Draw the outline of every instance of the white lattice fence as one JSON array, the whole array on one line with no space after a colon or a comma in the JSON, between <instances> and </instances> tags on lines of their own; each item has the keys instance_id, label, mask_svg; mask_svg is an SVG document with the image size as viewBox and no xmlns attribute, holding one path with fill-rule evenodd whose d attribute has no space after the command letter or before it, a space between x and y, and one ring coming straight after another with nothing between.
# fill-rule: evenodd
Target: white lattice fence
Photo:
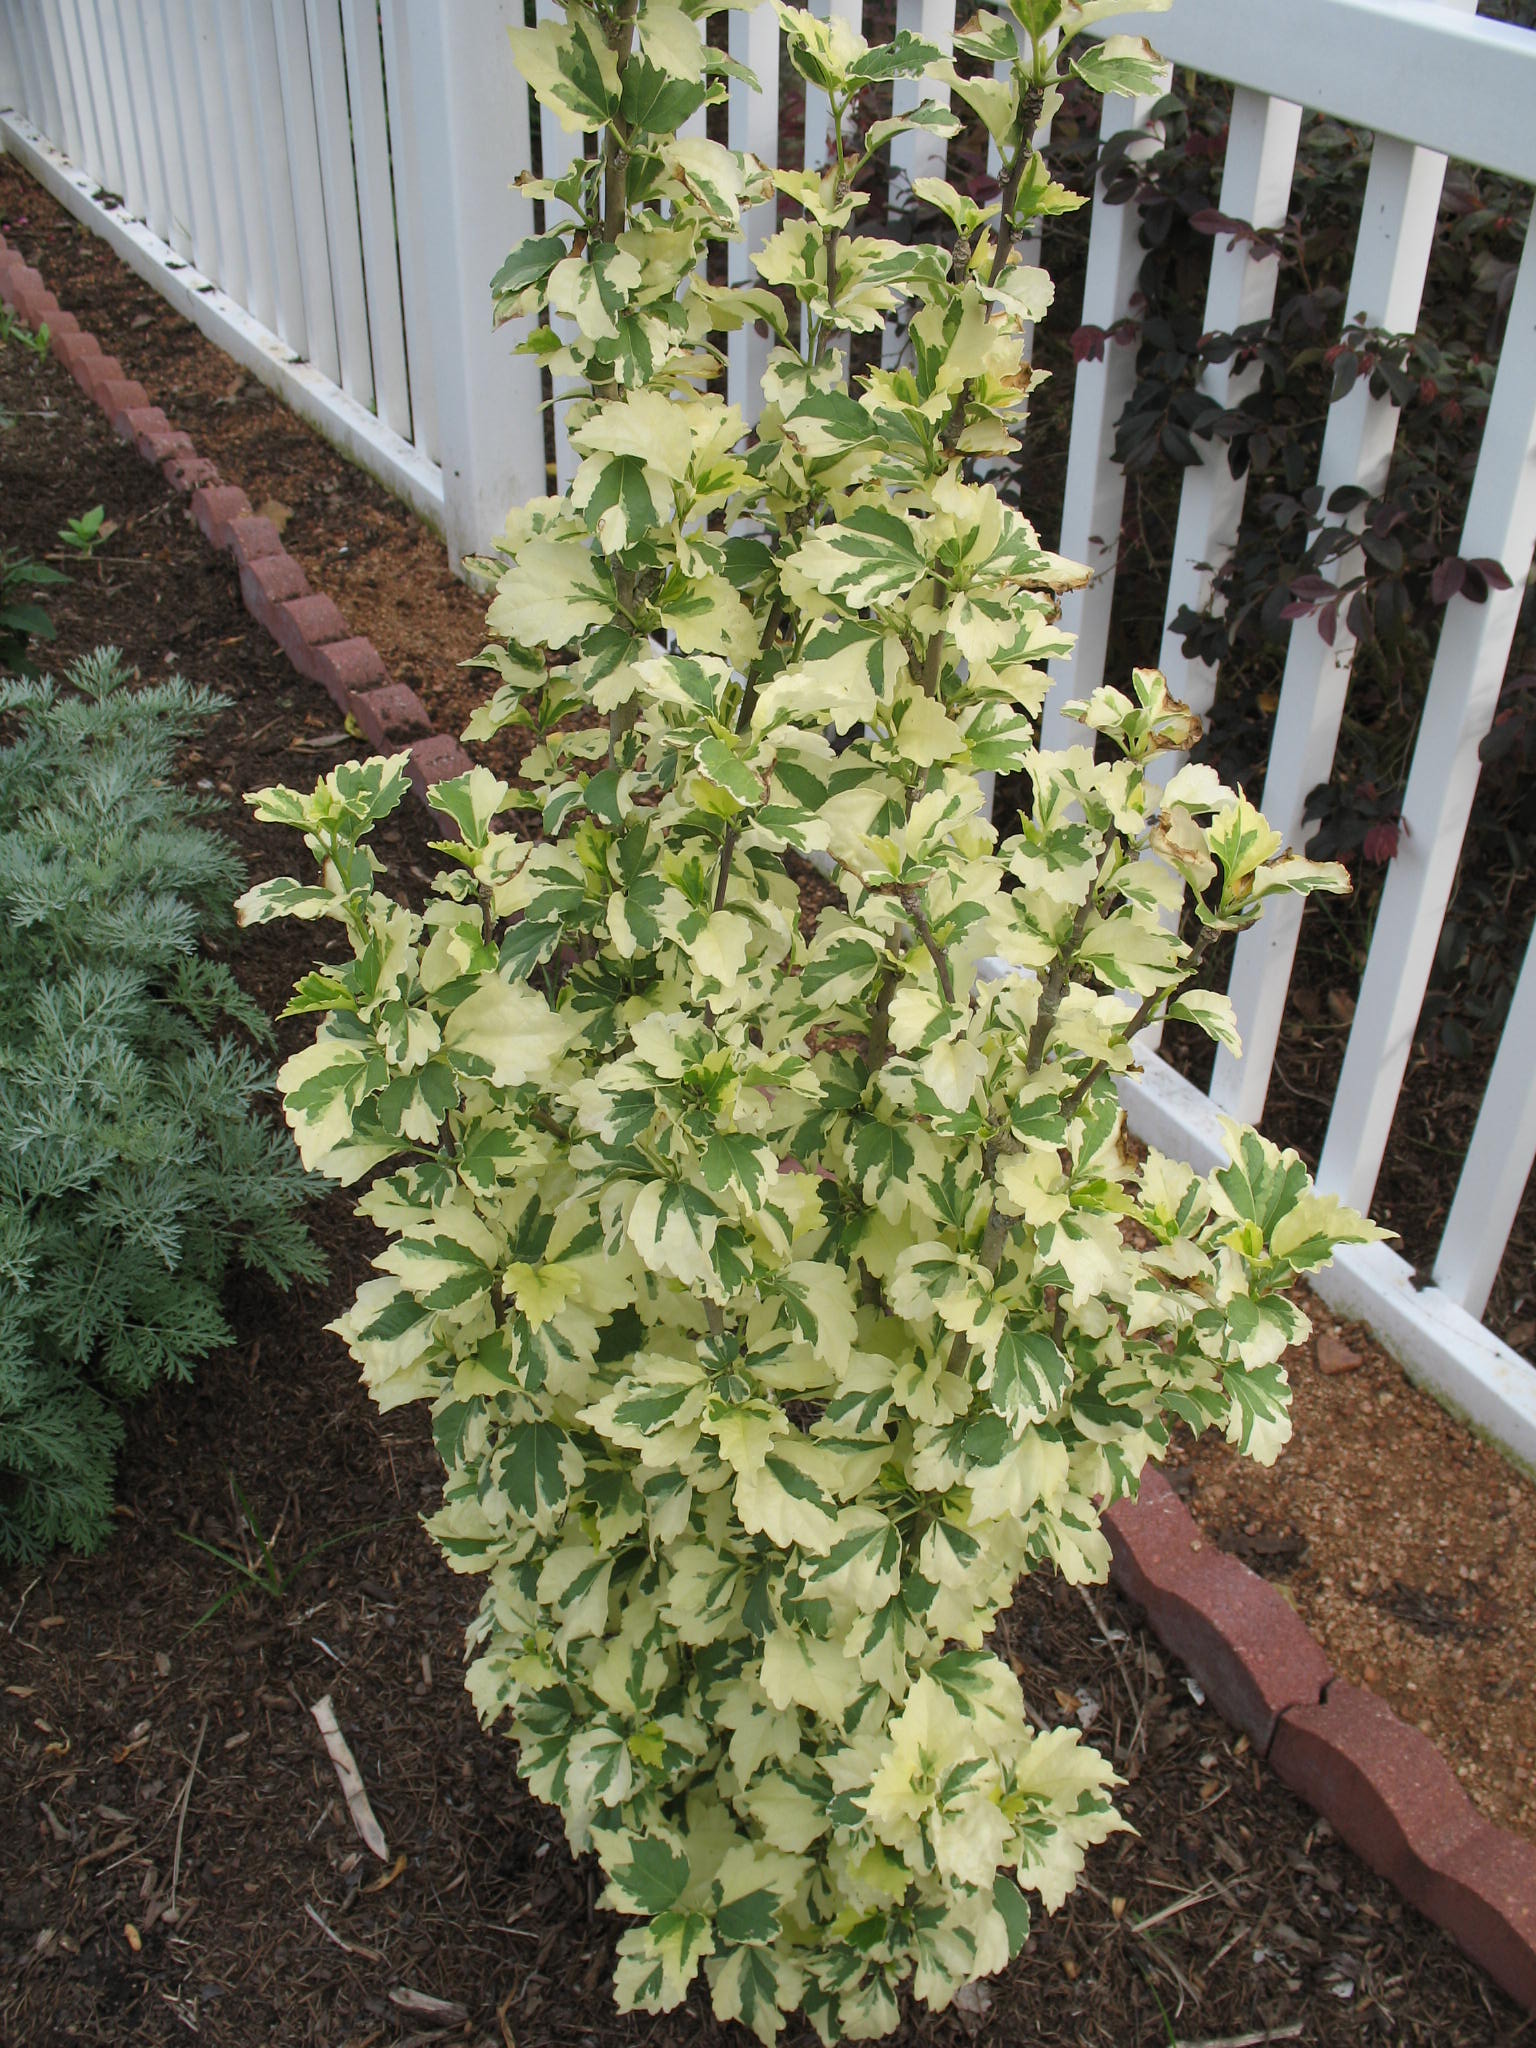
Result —
<instances>
[{"instance_id":1,"label":"white lattice fence","mask_svg":"<svg viewBox=\"0 0 1536 2048\"><path fill-rule=\"evenodd\" d=\"M455 551L487 543L507 505L546 487L538 378L488 326L486 283L508 246L532 230L532 207L507 185L537 137L548 176L581 146L520 89L502 30L523 15L517 0L0 0L0 134L51 188L206 329L441 525ZM1235 86L1220 209L1262 227L1286 216L1304 107L1375 133L1346 311L1389 330L1415 326L1447 157L1536 184L1536 35L1478 19L1467 0L1175 0L1173 12L1111 24L1149 35L1170 59ZM1322 1184L1364 1207L1374 1190L1476 790L1479 742L1492 717L1536 540L1536 255L1527 250L1513 304L1460 552L1502 561L1514 584L1479 607L1458 596L1448 603L1403 811L1407 824L1381 905L1319 1171ZM1536 1466L1536 1371L1479 1325L1536 1151L1536 964L1527 959L1428 1288L1386 1248L1345 1253L1324 1291L1379 1329L1412 1369ZM1222 1152L1217 1110L1262 1115L1295 955L1299 913L1276 912L1240 945L1231 985L1247 1057L1218 1059L1208 1095L1184 1082L1147 1042L1144 1078L1127 1092L1133 1126L1202 1165ZM1077 371L1060 549L1095 566L1096 582L1069 601L1074 695L1100 680L1109 631L1125 480L1109 456L1134 369L1132 351L1112 348ZM1329 777L1354 653L1344 626L1330 648L1306 619L1292 629L1263 800L1276 825L1299 841L1307 793ZM1170 623L1182 604L1201 606L1239 527L1244 489L1218 457L1185 473L1160 658L1180 694L1206 708L1217 679L1185 656ZM730 48L763 82L761 97L731 85L729 141L770 160L779 153L779 33L770 9L730 15ZM1317 482L1380 489L1391 459L1398 414L1361 385L1330 413ZM1083 320L1108 329L1129 312L1139 256L1134 212L1095 201ZM1267 313L1276 267L1216 240L1204 324L1226 330ZM745 332L732 338L727 395L753 414L767 343ZM898 0L896 24L944 41L955 26L954 0ZM894 145L907 176L942 168L943 141L919 134ZM729 257L738 280L773 224L763 207ZM828 109L813 92L804 111L806 159L821 160ZM1243 396L1242 372L1212 371L1211 393L1229 404ZM1046 742L1063 741L1064 674L1046 711ZM1109 129L1140 125L1148 107L1110 100ZM554 450L562 484L573 466L556 405ZM863 0L830 0L857 23Z\"/></svg>"}]
</instances>

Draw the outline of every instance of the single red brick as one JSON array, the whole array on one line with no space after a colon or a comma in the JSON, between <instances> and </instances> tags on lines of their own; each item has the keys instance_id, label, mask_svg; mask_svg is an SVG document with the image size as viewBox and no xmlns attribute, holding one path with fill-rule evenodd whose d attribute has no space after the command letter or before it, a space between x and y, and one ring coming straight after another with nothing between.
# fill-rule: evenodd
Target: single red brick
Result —
<instances>
[{"instance_id":1,"label":"single red brick","mask_svg":"<svg viewBox=\"0 0 1536 2048\"><path fill-rule=\"evenodd\" d=\"M280 608L277 635L282 645L306 675L300 656L312 649L350 636L347 622L334 601L324 594L312 594L288 603Z\"/></svg>"},{"instance_id":2,"label":"single red brick","mask_svg":"<svg viewBox=\"0 0 1536 2048\"><path fill-rule=\"evenodd\" d=\"M282 552L240 564L240 577L242 596L246 609L275 638L281 608L286 602L309 595L309 586L300 565L290 556Z\"/></svg>"},{"instance_id":3,"label":"single red brick","mask_svg":"<svg viewBox=\"0 0 1536 2048\"><path fill-rule=\"evenodd\" d=\"M41 275L35 268L18 259L19 252L12 251L12 261L8 264L5 279L5 286L8 296L12 291L42 288L43 282Z\"/></svg>"},{"instance_id":4,"label":"single red brick","mask_svg":"<svg viewBox=\"0 0 1536 2048\"><path fill-rule=\"evenodd\" d=\"M195 455L195 449L190 436L183 431L168 427L163 431L137 435L135 443L138 452L144 460L161 467L174 457Z\"/></svg>"},{"instance_id":5,"label":"single red brick","mask_svg":"<svg viewBox=\"0 0 1536 2048\"><path fill-rule=\"evenodd\" d=\"M1285 1600L1272 1586L1204 1537L1165 1479L1151 1468L1143 1474L1139 1500L1118 1502L1104 1514L1116 1581L1126 1595L1146 1611L1161 1640L1186 1665L1223 1717L1246 1733L1260 1755L1268 1755L1279 1717L1294 1706L1315 1705L1334 1676L1330 1661Z\"/></svg>"},{"instance_id":6,"label":"single red brick","mask_svg":"<svg viewBox=\"0 0 1536 2048\"><path fill-rule=\"evenodd\" d=\"M1327 1818L1358 1855L1417 1906L1426 1905L1431 1862L1442 1863L1480 1827L1480 1818L1435 1746L1368 1691L1335 1681L1324 1702L1291 1710L1280 1721L1269 1758L1279 1778Z\"/></svg>"},{"instance_id":7,"label":"single red brick","mask_svg":"<svg viewBox=\"0 0 1536 2048\"><path fill-rule=\"evenodd\" d=\"M59 344L65 337L78 335L80 331L79 321L73 314L61 309L48 323L50 348L56 356L60 353Z\"/></svg>"},{"instance_id":8,"label":"single red brick","mask_svg":"<svg viewBox=\"0 0 1536 2048\"><path fill-rule=\"evenodd\" d=\"M445 734L434 734L427 738L416 741L411 747L407 770L410 781L418 794L424 797L428 789L438 782L468 773L475 765L458 741Z\"/></svg>"},{"instance_id":9,"label":"single red brick","mask_svg":"<svg viewBox=\"0 0 1536 2048\"><path fill-rule=\"evenodd\" d=\"M380 751L392 752L431 735L432 730L430 717L414 690L401 683L387 683L380 687L353 693L351 700L351 712L370 745Z\"/></svg>"},{"instance_id":10,"label":"single red brick","mask_svg":"<svg viewBox=\"0 0 1536 2048\"><path fill-rule=\"evenodd\" d=\"M146 405L131 409L118 415L114 425L119 437L137 446L140 434L163 433L170 430L170 423L162 409L155 406Z\"/></svg>"},{"instance_id":11,"label":"single red brick","mask_svg":"<svg viewBox=\"0 0 1536 2048\"><path fill-rule=\"evenodd\" d=\"M34 331L51 326L62 310L56 296L39 281L37 287L25 287L16 294L16 312Z\"/></svg>"},{"instance_id":12,"label":"single red brick","mask_svg":"<svg viewBox=\"0 0 1536 2048\"><path fill-rule=\"evenodd\" d=\"M85 332L61 333L50 338L50 346L57 359L75 378L77 382L83 382L80 366L100 360L102 351L99 343L93 335Z\"/></svg>"},{"instance_id":13,"label":"single red brick","mask_svg":"<svg viewBox=\"0 0 1536 2048\"><path fill-rule=\"evenodd\" d=\"M1431 1863L1422 1910L1452 1937L1516 2002L1536 2013L1536 1845L1481 1820L1473 1833Z\"/></svg>"},{"instance_id":14,"label":"single red brick","mask_svg":"<svg viewBox=\"0 0 1536 2048\"><path fill-rule=\"evenodd\" d=\"M261 558L282 554L284 550L278 530L271 520L256 514L249 514L232 520L229 525L229 544L238 564L242 566Z\"/></svg>"},{"instance_id":15,"label":"single red brick","mask_svg":"<svg viewBox=\"0 0 1536 2048\"><path fill-rule=\"evenodd\" d=\"M161 461L162 473L175 490L189 493L220 483L220 474L214 461L194 453L177 454Z\"/></svg>"},{"instance_id":16,"label":"single red brick","mask_svg":"<svg viewBox=\"0 0 1536 2048\"><path fill-rule=\"evenodd\" d=\"M307 674L324 687L341 711L350 712L354 695L387 682L385 666L371 640L359 635L308 649Z\"/></svg>"},{"instance_id":17,"label":"single red brick","mask_svg":"<svg viewBox=\"0 0 1536 2048\"><path fill-rule=\"evenodd\" d=\"M123 422L130 411L149 408L148 395L143 386L132 379L115 379L97 383L93 396L120 437L127 439L132 437L123 431Z\"/></svg>"},{"instance_id":18,"label":"single red brick","mask_svg":"<svg viewBox=\"0 0 1536 2048\"><path fill-rule=\"evenodd\" d=\"M209 484L193 491L190 502L194 519L207 538L217 547L223 549L229 545L229 528L231 521L251 514L250 502L244 491L235 486L223 484Z\"/></svg>"},{"instance_id":19,"label":"single red brick","mask_svg":"<svg viewBox=\"0 0 1536 2048\"><path fill-rule=\"evenodd\" d=\"M98 394L108 383L126 381L126 374L120 361L112 355L100 354L83 361L74 372L76 379L93 402L101 403Z\"/></svg>"}]
</instances>

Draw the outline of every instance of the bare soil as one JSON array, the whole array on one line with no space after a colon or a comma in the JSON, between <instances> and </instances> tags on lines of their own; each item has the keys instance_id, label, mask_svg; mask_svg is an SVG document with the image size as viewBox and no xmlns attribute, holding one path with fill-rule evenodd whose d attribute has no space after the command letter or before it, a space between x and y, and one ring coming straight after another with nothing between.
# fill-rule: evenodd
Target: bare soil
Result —
<instances>
[{"instance_id":1,"label":"bare soil","mask_svg":"<svg viewBox=\"0 0 1536 2048\"><path fill-rule=\"evenodd\" d=\"M451 2038L483 2047L726 2041L700 1999L661 2019L617 2018L607 1989L618 1922L594 1908L595 1871L566 1852L555 1816L519 1790L506 1749L477 1730L457 1672L473 1587L445 1572L417 1525L438 1498L439 1470L419 1411L378 1418L327 1323L365 1275L373 1244L337 1194L315 1216L333 1268L325 1288L237 1287L230 1305L239 1343L129 1417L116 1535L102 1554L0 1579L0 2042L133 2048L201 2035L228 2048L280 2042L368 2048ZM1463 2048L1536 2040L1536 2029L1258 1765L1117 1598L1028 1581L998 1632L1042 1724L1072 1719L1116 1760L1134 1833L1107 1844L1069 1904L967 2011L911 2020L902 2042L1144 2048L1230 2037ZM148 675L176 666L234 699L185 770L232 800L227 820L258 876L288 865L291 847L232 801L267 780L306 778L353 750L322 693L296 677L241 609L233 568L207 548L159 477L120 445L63 371L0 349L0 404L17 422L0 440L0 545L45 555L63 518L102 501L119 524L100 561L52 596L59 663L109 637ZM1338 1429L1301 1378L1302 1442L1250 1506L1227 1464L1195 1464L1195 1511L1309 1540L1320 1600L1338 1598L1339 1627L1385 1574L1431 1599L1474 1585L1458 1613L1497 1628L1507 1676L1533 1669L1514 1576L1533 1533L1527 1492L1376 1357L1344 1377L1361 1426L1330 1467ZM366 582L347 586L310 555L311 576L391 658L389 606L418 645L417 688L475 695L453 664L479 643L475 601L441 577L441 545L278 407L250 437L246 470L195 410L218 355L178 322L138 359L131 320L172 318L99 247L61 225L12 165L0 164L0 221L68 303L257 499L280 480L294 523L346 563L374 532L401 582L375 616ZM1391 1522L1360 1523L1354 1547L1377 1569L1355 1596L1327 1514L1374 1435L1383 1478L1436 1497L1446 1550L1399 1551ZM1429 1684L1443 1641L1401 1626L1402 1684L1418 1683L1438 1738L1485 1768L1481 1662L1461 1687ZM327 1692L357 1756L389 1850L378 1862L357 1839L309 1710ZM264 928L242 939L235 964L252 993L274 1010L317 943L312 932ZM199 1626L235 1575L184 1535L250 1556L235 1487L254 1508L289 1587L273 1598L245 1590ZM403 889L427 873L426 820L413 805L388 822L379 843ZM175 393L156 368L175 352L203 364ZM1510 1739L1531 1749L1528 1693ZM218 415L271 403L252 391Z\"/></svg>"}]
</instances>

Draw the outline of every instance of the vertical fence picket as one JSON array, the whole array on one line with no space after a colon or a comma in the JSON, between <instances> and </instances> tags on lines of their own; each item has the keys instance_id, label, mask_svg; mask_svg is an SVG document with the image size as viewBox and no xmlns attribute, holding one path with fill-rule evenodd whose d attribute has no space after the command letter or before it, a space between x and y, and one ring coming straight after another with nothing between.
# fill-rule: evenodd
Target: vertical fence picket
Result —
<instances>
[{"instance_id":1,"label":"vertical fence picket","mask_svg":"<svg viewBox=\"0 0 1536 2048\"><path fill-rule=\"evenodd\" d=\"M1094 581L1084 590L1068 594L1062 603L1062 625L1077 637L1072 658L1050 664L1053 684L1042 719L1041 744L1047 748L1080 742L1081 730L1061 714L1062 703L1089 693L1102 680L1125 494L1125 475L1113 459L1114 429L1134 384L1135 350L1106 338L1101 359L1077 364L1059 551L1094 570ZM1138 209L1130 205L1110 206L1098 190L1094 196L1082 319L1108 331L1128 315L1141 259ZM1101 131L1104 138L1145 125L1160 93L1132 99L1113 94L1104 101ZM1131 143L1131 154L1146 153L1150 142Z\"/></svg>"},{"instance_id":2,"label":"vertical fence picket","mask_svg":"<svg viewBox=\"0 0 1536 2048\"><path fill-rule=\"evenodd\" d=\"M415 447L429 460L438 462L440 447L437 395L437 355L428 266L428 230L423 206L420 137L410 62L407 13L412 0L380 0L387 125L398 243L400 285L410 392L412 435ZM525 109L528 94L521 92Z\"/></svg>"},{"instance_id":3,"label":"vertical fence picket","mask_svg":"<svg viewBox=\"0 0 1536 2048\"><path fill-rule=\"evenodd\" d=\"M315 98L311 78L305 0L270 0L273 47L293 202L294 252L302 301L306 356L331 382L340 383L341 373L327 233Z\"/></svg>"},{"instance_id":4,"label":"vertical fence picket","mask_svg":"<svg viewBox=\"0 0 1536 2048\"><path fill-rule=\"evenodd\" d=\"M264 244L269 256L274 315L271 324L281 340L300 357L310 356L297 217L305 202L293 179L294 162L288 143L285 106L272 0L244 0L244 52L257 178L253 201L263 216Z\"/></svg>"},{"instance_id":5,"label":"vertical fence picket","mask_svg":"<svg viewBox=\"0 0 1536 2048\"><path fill-rule=\"evenodd\" d=\"M1179 504L1160 660L1174 695L1203 715L1215 699L1216 670L1186 654L1172 623L1182 606L1201 612L1210 600L1214 571L1229 557L1237 540L1248 479L1232 477L1222 443L1197 441L1201 462L1185 471ZM1222 214L1261 230L1282 224L1288 212L1302 110L1293 104L1238 88L1234 93L1219 205ZM1202 324L1206 333L1227 332L1268 317L1273 307L1280 263L1274 256L1260 257L1249 244L1216 236ZM1260 381L1258 366L1237 370L1230 361L1204 370L1198 387L1224 408L1235 407ZM1165 780L1175 764L1172 757L1158 757L1159 779Z\"/></svg>"},{"instance_id":6,"label":"vertical fence picket","mask_svg":"<svg viewBox=\"0 0 1536 2048\"><path fill-rule=\"evenodd\" d=\"M913 205L913 179L945 176L947 161L947 137L921 130L915 130L893 137L887 148L890 174L888 203L894 212ZM955 23L955 0L896 0L895 32L917 34L949 51ZM949 106L951 96L949 86L936 82L899 78L893 82L892 116L908 115L921 103ZM882 337L882 365L891 369L899 363L905 344L905 328L888 319Z\"/></svg>"},{"instance_id":7,"label":"vertical fence picket","mask_svg":"<svg viewBox=\"0 0 1536 2048\"><path fill-rule=\"evenodd\" d=\"M148 83L149 122L153 125L164 192L165 216L162 237L183 261L191 256L189 180L184 142L190 116L178 101L166 0L143 0L143 51Z\"/></svg>"},{"instance_id":8,"label":"vertical fence picket","mask_svg":"<svg viewBox=\"0 0 1536 2048\"><path fill-rule=\"evenodd\" d=\"M373 378L339 0L305 0L331 280L343 389L365 406L374 403Z\"/></svg>"},{"instance_id":9,"label":"vertical fence picket","mask_svg":"<svg viewBox=\"0 0 1536 2048\"><path fill-rule=\"evenodd\" d=\"M752 70L762 90L757 93L737 78L729 81L728 130L730 146L772 164L777 160L780 47L780 28L771 7L761 6L750 12L732 9L728 21L729 55ZM762 403L762 382L772 344L771 336L748 324L728 336L728 396L750 424L758 418ZM776 207L772 198L742 215L742 240L727 246L728 276L734 285L759 283L750 260L774 232Z\"/></svg>"},{"instance_id":10,"label":"vertical fence picket","mask_svg":"<svg viewBox=\"0 0 1536 2048\"><path fill-rule=\"evenodd\" d=\"M104 7L101 0L93 0L100 73L121 169L121 181L118 188L130 214L144 219L148 207L147 184L138 138L132 74L128 54L128 31L131 0L112 0Z\"/></svg>"},{"instance_id":11,"label":"vertical fence picket","mask_svg":"<svg viewBox=\"0 0 1536 2048\"><path fill-rule=\"evenodd\" d=\"M180 112L179 129L187 177L185 226L191 259L200 271L222 284L218 269L222 237L219 197L208 145L208 129L197 23L187 0L161 0L167 43L171 61L174 98Z\"/></svg>"},{"instance_id":12,"label":"vertical fence picket","mask_svg":"<svg viewBox=\"0 0 1536 2048\"><path fill-rule=\"evenodd\" d=\"M1385 883L1319 1167L1319 1183L1364 1208L1374 1191L1481 772L1478 746L1491 725L1536 548L1536 243L1528 237L1511 305L1460 546L1462 556L1499 560L1512 580L1512 588L1491 592L1480 606L1457 594L1446 607L1403 803L1404 831Z\"/></svg>"},{"instance_id":13,"label":"vertical fence picket","mask_svg":"<svg viewBox=\"0 0 1536 2048\"><path fill-rule=\"evenodd\" d=\"M219 51L220 26L206 0L183 0L195 75L193 101L199 128L200 154L209 202L204 215L206 249L197 251L197 266L240 304L248 304L247 262L240 213L234 156L228 146L228 130L224 107L223 69Z\"/></svg>"},{"instance_id":14,"label":"vertical fence picket","mask_svg":"<svg viewBox=\"0 0 1536 2048\"><path fill-rule=\"evenodd\" d=\"M273 330L276 323L275 277L262 184L262 172L253 107L245 29L244 0L217 0L218 44L217 57L222 135L213 147L233 160L234 208L243 255L245 286L241 301L263 326Z\"/></svg>"},{"instance_id":15,"label":"vertical fence picket","mask_svg":"<svg viewBox=\"0 0 1536 2048\"><path fill-rule=\"evenodd\" d=\"M1533 929L1433 1269L1433 1283L1470 1314L1481 1318L1499 1269L1536 1156L1536 1067L1531 1053L1536 1044L1536 933Z\"/></svg>"},{"instance_id":16,"label":"vertical fence picket","mask_svg":"<svg viewBox=\"0 0 1536 2048\"><path fill-rule=\"evenodd\" d=\"M411 436L411 405L401 296L382 52L376 0L343 0L343 27L364 274L378 416L405 440Z\"/></svg>"},{"instance_id":17,"label":"vertical fence picket","mask_svg":"<svg viewBox=\"0 0 1536 2048\"><path fill-rule=\"evenodd\" d=\"M1375 141L1346 306L1348 315L1395 332L1411 332L1416 325L1445 168L1443 156L1384 136ZM1289 843L1300 846L1306 836L1303 813L1307 798L1330 774L1353 659L1354 639L1341 617L1331 647L1313 619L1302 618L1292 626L1262 796L1266 816ZM1210 1092L1219 1106L1246 1121L1257 1122L1267 1096L1301 920L1301 899L1277 897L1259 926L1243 934L1237 945L1229 988L1244 1048L1241 1059L1222 1048L1217 1055ZM1400 414L1389 398L1373 398L1363 382L1330 410L1316 478L1325 499L1347 484L1379 492L1387 477Z\"/></svg>"},{"instance_id":18,"label":"vertical fence picket","mask_svg":"<svg viewBox=\"0 0 1536 2048\"><path fill-rule=\"evenodd\" d=\"M114 174L110 166L98 120L94 85L87 63L81 13L82 0L57 0L57 13L49 12L50 27L56 22L64 56L64 67L74 103L79 137L79 153L76 159L83 169L104 188L114 188Z\"/></svg>"},{"instance_id":19,"label":"vertical fence picket","mask_svg":"<svg viewBox=\"0 0 1536 2048\"><path fill-rule=\"evenodd\" d=\"M542 174L547 181L560 178L583 153L583 134L567 132L550 109L536 104L535 110L539 124ZM570 443L567 421L568 399L582 388L577 380L555 376L550 380L553 398L553 438L557 490L563 491L574 477L579 460ZM564 14L556 0L538 0L536 12L539 21L562 19ZM551 313L550 322L557 332L569 332L569 324ZM563 209L557 210L556 219L563 217Z\"/></svg>"},{"instance_id":20,"label":"vertical fence picket","mask_svg":"<svg viewBox=\"0 0 1536 2048\"><path fill-rule=\"evenodd\" d=\"M125 7L123 32L130 76L130 107L145 183L147 224L163 241L170 242L172 209L170 164L174 147L162 79L156 70L153 44L158 25L158 0L132 0Z\"/></svg>"},{"instance_id":21,"label":"vertical fence picket","mask_svg":"<svg viewBox=\"0 0 1536 2048\"><path fill-rule=\"evenodd\" d=\"M917 177L944 177L947 159L947 138L917 129L894 137L888 148L895 205L910 197L911 181ZM895 32L914 34L949 51L955 24L955 0L896 0ZM949 106L949 86L936 82L901 78L893 83L892 110L894 117L909 114L921 103Z\"/></svg>"},{"instance_id":22,"label":"vertical fence picket","mask_svg":"<svg viewBox=\"0 0 1536 2048\"><path fill-rule=\"evenodd\" d=\"M833 157L830 102L825 92L803 81L803 168L820 171ZM858 30L862 17L862 0L831 0L824 12L828 17L842 19Z\"/></svg>"},{"instance_id":23,"label":"vertical fence picket","mask_svg":"<svg viewBox=\"0 0 1536 2048\"><path fill-rule=\"evenodd\" d=\"M58 136L60 128L49 124L52 111L48 104L48 88L33 37L28 8L19 0L5 0L4 13L12 47L14 69L10 89L11 105L45 133Z\"/></svg>"}]
</instances>

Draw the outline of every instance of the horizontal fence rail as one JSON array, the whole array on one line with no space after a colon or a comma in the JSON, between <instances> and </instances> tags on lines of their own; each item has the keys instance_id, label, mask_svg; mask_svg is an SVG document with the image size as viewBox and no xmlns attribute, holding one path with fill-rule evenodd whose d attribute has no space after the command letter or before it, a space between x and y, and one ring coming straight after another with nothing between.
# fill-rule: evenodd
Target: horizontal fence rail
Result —
<instances>
[{"instance_id":1,"label":"horizontal fence rail","mask_svg":"<svg viewBox=\"0 0 1536 2048\"><path fill-rule=\"evenodd\" d=\"M574 473L563 401L489 324L486 283L508 247L534 228L534 209L508 182L537 147L544 177L556 176L583 147L517 81L503 31L524 18L516 0L0 0L0 134L45 183L194 319L445 530L454 555L490 542L508 506ZM1370 166L1345 312L1393 332L1415 328L1449 158L1536 185L1536 34L1478 18L1471 0L1176 0L1171 13L1116 17L1109 30L1146 34L1168 59L1235 88L1219 209L1262 230L1287 218L1304 109L1369 130ZM1403 837L1382 900L1318 1172L1321 1185L1364 1207L1372 1197L1475 796L1479 743L1491 722L1536 544L1536 257L1526 245L1460 550L1501 561L1513 584L1481 605L1449 600L1405 797ZM1536 1371L1479 1324L1536 1154L1536 940L1525 961L1428 1287L1384 1246L1345 1252L1320 1291L1375 1326L1416 1374L1536 1468ZM1126 481L1112 457L1115 429L1135 376L1134 350L1112 346L1076 368L1060 548L1097 572L1065 605L1079 644L1046 703L1046 743L1078 737L1060 707L1103 679ZM1239 943L1230 986L1247 1056L1219 1055L1208 1092L1181 1078L1146 1040L1142 1075L1125 1090L1131 1125L1152 1142L1204 1166L1221 1154L1218 1110L1262 1116L1295 957L1301 911L1280 909ZM1343 622L1331 646L1302 618L1290 633L1263 798L1274 823L1299 843L1308 794L1331 774L1355 652ZM1183 653L1173 617L1206 604L1242 521L1245 486L1213 447L1183 475L1160 655L1177 693L1206 710L1219 678ZM762 81L761 96L732 81L725 116L730 145L773 161L781 148L780 36L770 7L728 17L728 50ZM1398 410L1361 384L1330 410L1316 484L1381 489L1392 461ZM1108 331L1132 314L1141 251L1134 208L1093 201L1083 322ZM1266 318L1278 272L1246 243L1214 236L1204 319L1210 331ZM759 405L768 341L747 328L730 337L725 391L750 420ZM896 25L944 42L955 28L954 0L897 0ZM945 143L922 133L894 144L894 181L942 171ZM768 204L748 215L727 263L740 283L775 221ZM1218 404L1237 405L1258 373L1223 365L1204 384ZM822 160L828 108L805 93L804 160ZM1153 103L1108 100L1104 132L1142 128ZM857 25L862 0L822 0Z\"/></svg>"}]
</instances>

